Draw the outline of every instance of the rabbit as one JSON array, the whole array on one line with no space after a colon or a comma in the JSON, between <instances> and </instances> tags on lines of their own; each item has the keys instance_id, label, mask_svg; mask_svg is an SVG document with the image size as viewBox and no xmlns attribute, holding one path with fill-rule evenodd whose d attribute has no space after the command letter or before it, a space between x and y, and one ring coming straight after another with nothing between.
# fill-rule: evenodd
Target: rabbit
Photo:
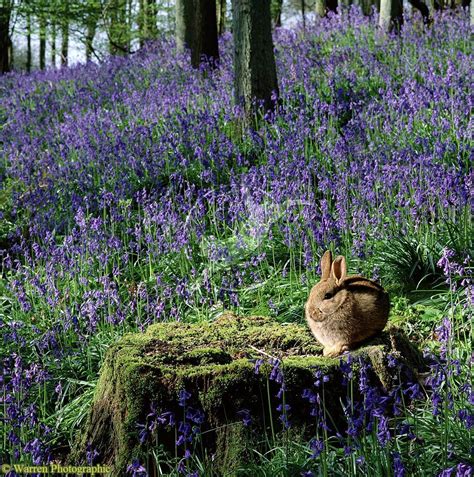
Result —
<instances>
[{"instance_id":1,"label":"rabbit","mask_svg":"<svg viewBox=\"0 0 474 477\"><path fill-rule=\"evenodd\" d=\"M338 256L333 262L331 253L328 249L321 258L321 280L312 289L305 306L305 317L314 336L323 346L323 355L329 357L335 357L353 348L359 343L381 332L387 323L390 306L388 293L378 284L361 276L347 276L346 259L342 256Z\"/></svg>"}]
</instances>

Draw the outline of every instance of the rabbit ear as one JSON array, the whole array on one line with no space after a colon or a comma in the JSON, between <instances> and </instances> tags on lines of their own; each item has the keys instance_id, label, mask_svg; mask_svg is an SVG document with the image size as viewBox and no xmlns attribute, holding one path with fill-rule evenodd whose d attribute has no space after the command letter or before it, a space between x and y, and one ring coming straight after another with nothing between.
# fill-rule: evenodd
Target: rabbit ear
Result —
<instances>
[{"instance_id":1,"label":"rabbit ear","mask_svg":"<svg viewBox=\"0 0 474 477\"><path fill-rule=\"evenodd\" d=\"M329 278L331 270L332 259L332 255L331 251L327 250L323 255L321 259L320 265L321 267L321 279L324 280Z\"/></svg>"},{"instance_id":2,"label":"rabbit ear","mask_svg":"<svg viewBox=\"0 0 474 477\"><path fill-rule=\"evenodd\" d=\"M332 264L331 273L331 275L335 278L337 283L340 283L345 278L347 273L347 269L345 257L341 256L338 256L334 261Z\"/></svg>"}]
</instances>

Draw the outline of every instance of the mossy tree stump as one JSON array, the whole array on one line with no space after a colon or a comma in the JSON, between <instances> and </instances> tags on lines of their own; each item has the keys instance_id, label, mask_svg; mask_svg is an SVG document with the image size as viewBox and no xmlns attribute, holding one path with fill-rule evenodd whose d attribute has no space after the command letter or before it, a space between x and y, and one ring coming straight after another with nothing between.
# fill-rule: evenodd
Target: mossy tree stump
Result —
<instances>
[{"instance_id":1,"label":"mossy tree stump","mask_svg":"<svg viewBox=\"0 0 474 477\"><path fill-rule=\"evenodd\" d=\"M297 324L282 324L264 317L238 317L228 313L214 322L196 324L168 323L151 325L145 334L128 334L109 349L100 375L87 424L74 454L78 457L84 456L86 445L99 452L98 462L114 465L114 475L123 475L127 466L135 458L153 468L153 462L143 460L151 446L150 442L140 443L139 424L144 424L152 406L159 412L173 412L177 421L183 420L184 410L179 404L179 394L183 389L191 394L186 405L204 411L205 419L201 427L201 441L208 455L214 455L215 467L229 476L248 456L249 450L270 426L270 419L274 422L277 431L282 429L278 417L277 407L282 400L276 396L281 385L268 379L272 366L264 363L259 373L255 373L255 360L271 356L280 360L286 386L285 402L290 405L291 432L310 437L315 429L315 419L310 416L311 405L301 397L304 390L314 388L315 373L318 369L331 378L325 383L326 405L331 416L341 415L340 400L346 394L346 387L342 385L340 359L323 358L319 346L305 325ZM421 355L398 330L389 330L352 353L352 357L361 357L370 362L374 377L383 387L390 388L397 372L387 366L387 356L391 354L406 362L412 370L423 365ZM176 450L175 431L168 428L159 428L157 441L173 456ZM242 409L247 410L252 419L251 430L242 424ZM184 452L178 448L178 456Z\"/></svg>"}]
</instances>

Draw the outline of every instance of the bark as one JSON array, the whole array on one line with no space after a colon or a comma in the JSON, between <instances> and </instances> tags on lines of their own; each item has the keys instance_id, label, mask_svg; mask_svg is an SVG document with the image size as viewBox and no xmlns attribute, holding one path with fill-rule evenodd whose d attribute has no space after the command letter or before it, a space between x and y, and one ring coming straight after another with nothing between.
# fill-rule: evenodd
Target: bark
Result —
<instances>
[{"instance_id":1,"label":"bark","mask_svg":"<svg viewBox=\"0 0 474 477\"><path fill-rule=\"evenodd\" d=\"M130 52L131 50L131 33L133 29L134 18L133 17L133 0L128 0L127 3L126 9L127 23L126 22L127 28L127 48Z\"/></svg>"},{"instance_id":2,"label":"bark","mask_svg":"<svg viewBox=\"0 0 474 477\"><path fill-rule=\"evenodd\" d=\"M12 7L9 1L3 1L0 5L0 72L3 73L10 71L11 65L11 56L10 58L11 50L10 25L11 13Z\"/></svg>"},{"instance_id":3,"label":"bark","mask_svg":"<svg viewBox=\"0 0 474 477\"><path fill-rule=\"evenodd\" d=\"M187 48L192 49L195 42L195 31L194 27L196 14L195 7L195 0L176 0L176 42L178 51L182 52Z\"/></svg>"},{"instance_id":4,"label":"bark","mask_svg":"<svg viewBox=\"0 0 474 477\"><path fill-rule=\"evenodd\" d=\"M167 26L169 31L171 31L176 28L176 20L172 12L173 9L172 8L170 2L172 0L167 0Z\"/></svg>"},{"instance_id":5,"label":"bark","mask_svg":"<svg viewBox=\"0 0 474 477\"><path fill-rule=\"evenodd\" d=\"M219 57L216 10L216 4L215 0L177 0L176 5L176 39L178 51L184 51L185 48L189 48L191 52L191 63L194 68L199 67L204 58L208 60L210 65L214 66Z\"/></svg>"},{"instance_id":6,"label":"bark","mask_svg":"<svg viewBox=\"0 0 474 477\"><path fill-rule=\"evenodd\" d=\"M147 0L147 19L148 23L147 24L148 38L153 39L157 38L158 34L157 21L157 17L158 9L157 0Z\"/></svg>"},{"instance_id":7,"label":"bark","mask_svg":"<svg viewBox=\"0 0 474 477\"><path fill-rule=\"evenodd\" d=\"M144 42L146 34L145 31L146 19L146 15L145 0L139 0L139 9L137 21L138 26L139 38L139 45L141 49L144 45Z\"/></svg>"},{"instance_id":8,"label":"bark","mask_svg":"<svg viewBox=\"0 0 474 477\"><path fill-rule=\"evenodd\" d=\"M129 34L127 20L127 5L126 0L111 0L109 7L109 27L108 31L109 41L109 50L112 55L123 55L129 51L128 44L129 46Z\"/></svg>"},{"instance_id":9,"label":"bark","mask_svg":"<svg viewBox=\"0 0 474 477\"><path fill-rule=\"evenodd\" d=\"M471 0L470 7L470 25L471 27L474 26L474 1L472 0Z\"/></svg>"},{"instance_id":10,"label":"bark","mask_svg":"<svg viewBox=\"0 0 474 477\"><path fill-rule=\"evenodd\" d=\"M9 41L9 46L8 44L9 51L10 69L14 69L15 63L14 52L15 54L13 43L10 36Z\"/></svg>"},{"instance_id":11,"label":"bark","mask_svg":"<svg viewBox=\"0 0 474 477\"><path fill-rule=\"evenodd\" d=\"M138 28L139 28L139 41L140 47L143 47L146 41L158 37L157 24L157 5L156 0L140 0L139 3Z\"/></svg>"},{"instance_id":12,"label":"bark","mask_svg":"<svg viewBox=\"0 0 474 477\"><path fill-rule=\"evenodd\" d=\"M96 4L93 0L89 2L88 8L88 12L86 20L86 36L85 40L86 52L86 61L90 61L94 50L93 45L97 27L97 23L100 15L100 11Z\"/></svg>"},{"instance_id":13,"label":"bark","mask_svg":"<svg viewBox=\"0 0 474 477\"><path fill-rule=\"evenodd\" d=\"M198 16L197 27L199 51L195 52L193 64L194 66L199 65L203 57L208 58L213 65L219 58L218 45L218 39L216 15L216 4L215 0L198 0Z\"/></svg>"},{"instance_id":14,"label":"bark","mask_svg":"<svg viewBox=\"0 0 474 477\"><path fill-rule=\"evenodd\" d=\"M56 66L56 35L57 37L56 30L56 24L54 20L53 21L51 27L51 64L54 69Z\"/></svg>"},{"instance_id":15,"label":"bark","mask_svg":"<svg viewBox=\"0 0 474 477\"><path fill-rule=\"evenodd\" d=\"M301 0L301 7L302 21L303 29L307 28L306 27L306 22L305 9L306 5L305 4L305 0Z\"/></svg>"},{"instance_id":16,"label":"bark","mask_svg":"<svg viewBox=\"0 0 474 477\"><path fill-rule=\"evenodd\" d=\"M265 110L273 110L276 104L271 95L278 95L278 86L271 29L270 0L233 0L233 24L234 40L235 102L243 106L246 112L251 112L253 101L262 102Z\"/></svg>"},{"instance_id":17,"label":"bark","mask_svg":"<svg viewBox=\"0 0 474 477\"><path fill-rule=\"evenodd\" d=\"M316 13L319 17L323 18L326 14L326 1L324 0L316 0L315 3L315 7Z\"/></svg>"},{"instance_id":18,"label":"bark","mask_svg":"<svg viewBox=\"0 0 474 477\"><path fill-rule=\"evenodd\" d=\"M434 12L436 9L435 3L434 0L427 0L426 3L426 4L428 8L430 17L433 17Z\"/></svg>"},{"instance_id":19,"label":"bark","mask_svg":"<svg viewBox=\"0 0 474 477\"><path fill-rule=\"evenodd\" d=\"M370 16L372 13L372 6L374 5L374 1L372 0L361 0L361 7L362 11L365 16Z\"/></svg>"},{"instance_id":20,"label":"bark","mask_svg":"<svg viewBox=\"0 0 474 477\"><path fill-rule=\"evenodd\" d=\"M386 32L393 32L391 31L399 32L401 27L403 23L403 7L402 0L380 0L380 6L379 25L382 30Z\"/></svg>"},{"instance_id":21,"label":"bark","mask_svg":"<svg viewBox=\"0 0 474 477\"><path fill-rule=\"evenodd\" d=\"M40 68L42 71L45 67L46 49L46 17L44 12L41 12L39 18L39 60Z\"/></svg>"},{"instance_id":22,"label":"bark","mask_svg":"<svg viewBox=\"0 0 474 477\"><path fill-rule=\"evenodd\" d=\"M277 27L281 27L282 25L281 20L282 10L283 0L274 0L271 5L272 7L272 21L274 26Z\"/></svg>"},{"instance_id":23,"label":"bark","mask_svg":"<svg viewBox=\"0 0 474 477\"><path fill-rule=\"evenodd\" d=\"M337 12L338 2L338 0L316 0L315 4L316 12L319 17L325 17L329 11Z\"/></svg>"},{"instance_id":24,"label":"bark","mask_svg":"<svg viewBox=\"0 0 474 477\"><path fill-rule=\"evenodd\" d=\"M61 25L61 66L68 66L68 57L69 35L69 0L65 0L63 3L64 10Z\"/></svg>"},{"instance_id":25,"label":"bark","mask_svg":"<svg viewBox=\"0 0 474 477\"><path fill-rule=\"evenodd\" d=\"M426 4L423 1L419 0L409 0L409 2L412 6L413 7L419 10L422 15L423 19L423 22L427 25L430 23L431 19L430 10Z\"/></svg>"},{"instance_id":26,"label":"bark","mask_svg":"<svg viewBox=\"0 0 474 477\"><path fill-rule=\"evenodd\" d=\"M27 51L26 66L27 72L30 72L31 70L32 50L31 47L31 15L29 11L28 10L26 22L27 20Z\"/></svg>"},{"instance_id":27,"label":"bark","mask_svg":"<svg viewBox=\"0 0 474 477\"><path fill-rule=\"evenodd\" d=\"M86 61L90 61L94 50L93 47L93 43L96 31L96 23L90 23L87 25L86 40Z\"/></svg>"},{"instance_id":28,"label":"bark","mask_svg":"<svg viewBox=\"0 0 474 477\"><path fill-rule=\"evenodd\" d=\"M226 0L218 0L217 7L217 12L218 30L218 34L219 36L223 34L225 30L226 26L226 18L227 4Z\"/></svg>"}]
</instances>

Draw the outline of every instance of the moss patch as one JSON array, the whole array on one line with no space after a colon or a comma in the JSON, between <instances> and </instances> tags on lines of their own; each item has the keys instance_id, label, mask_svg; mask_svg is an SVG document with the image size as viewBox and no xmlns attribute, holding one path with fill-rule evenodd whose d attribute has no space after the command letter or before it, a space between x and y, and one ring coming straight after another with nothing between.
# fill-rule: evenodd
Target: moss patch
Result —
<instances>
[{"instance_id":1,"label":"moss patch","mask_svg":"<svg viewBox=\"0 0 474 477\"><path fill-rule=\"evenodd\" d=\"M215 454L214 463L218 472L230 475L248 455L249 449L255 444L256 430L267 433L271 419L279 432L276 408L280 402L276 396L280 385L268 379L271 369L270 364L264 364L257 375L254 369L254 360L271 356L280 359L287 389L285 399L291 407L291 419L294 431L309 435L314 431L310 419L310 404L301 398L304 389L313 387L315 371L319 369L331 377L325 388L331 394L330 412L337 416L340 398L344 395L338 359L322 358L321 349L305 325L295 324L281 324L266 317L240 317L227 313L216 321L197 324L167 323L153 325L143 334L128 334L109 349L100 375L87 424L78 441L74 454L78 459L84 456L87 443L100 453L100 462L114 466L114 475L121 475L133 458L145 459L149 442L140 443L138 424L145 424L152 405L160 412L173 412L178 421L183 419L183 410L178 403L179 391L185 389L191 394L187 406L204 411L205 421L201 426L203 445L209 455ZM377 379L386 387L392 386L395 372L387 366L387 356L390 352L414 369L423 365L421 355L398 330L392 328L354 352L352 356L360 356L370 360ZM173 455L175 447L175 429L159 429L159 442ZM253 432L242 426L242 409L248 410L253 422Z\"/></svg>"}]
</instances>

